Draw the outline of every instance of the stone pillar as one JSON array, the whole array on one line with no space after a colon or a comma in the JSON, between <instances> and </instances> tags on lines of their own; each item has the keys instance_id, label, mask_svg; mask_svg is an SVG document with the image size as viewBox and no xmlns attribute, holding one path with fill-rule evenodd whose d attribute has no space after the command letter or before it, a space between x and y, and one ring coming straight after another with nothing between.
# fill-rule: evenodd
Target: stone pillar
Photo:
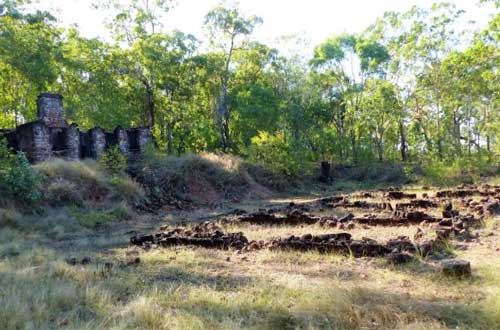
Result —
<instances>
[{"instance_id":1,"label":"stone pillar","mask_svg":"<svg viewBox=\"0 0 500 330\"><path fill-rule=\"evenodd\" d=\"M90 156L95 159L98 159L103 152L105 151L106 145L106 138L105 133L101 128L97 127L96 127L88 131L90 142Z\"/></svg>"},{"instance_id":2,"label":"stone pillar","mask_svg":"<svg viewBox=\"0 0 500 330\"><path fill-rule=\"evenodd\" d=\"M65 132L65 142L67 150L66 155L67 159L72 161L79 160L81 155L81 151L80 132L76 124L71 124Z\"/></svg>"},{"instance_id":3,"label":"stone pillar","mask_svg":"<svg viewBox=\"0 0 500 330\"><path fill-rule=\"evenodd\" d=\"M67 127L67 123L64 118L64 113L62 100L63 98L62 96L57 94L43 93L38 96L37 103L37 108L38 120L45 124L46 126L50 128Z\"/></svg>"},{"instance_id":4,"label":"stone pillar","mask_svg":"<svg viewBox=\"0 0 500 330\"><path fill-rule=\"evenodd\" d=\"M50 135L48 127L42 123L33 123L33 152L32 157L34 163L42 162L50 159L51 153Z\"/></svg>"},{"instance_id":5,"label":"stone pillar","mask_svg":"<svg viewBox=\"0 0 500 330\"><path fill-rule=\"evenodd\" d=\"M16 130L17 150L25 152L27 157L30 162L35 163L46 161L51 157L52 146L50 140L50 131L42 122L32 122L19 126L17 130Z\"/></svg>"},{"instance_id":6,"label":"stone pillar","mask_svg":"<svg viewBox=\"0 0 500 330\"><path fill-rule=\"evenodd\" d=\"M331 166L329 162L323 161L322 163L321 161L320 175L319 180L324 183L326 183L330 182L330 174Z\"/></svg>"},{"instance_id":7,"label":"stone pillar","mask_svg":"<svg viewBox=\"0 0 500 330\"><path fill-rule=\"evenodd\" d=\"M127 156L129 152L130 146L128 138L128 134L126 130L119 126L114 130L114 135L116 143L116 144L121 152L126 156Z\"/></svg>"},{"instance_id":8,"label":"stone pillar","mask_svg":"<svg viewBox=\"0 0 500 330\"><path fill-rule=\"evenodd\" d=\"M145 151L147 146L148 145L153 143L153 137L151 132L149 128L147 127L139 127L141 128L137 128L137 144L138 148L141 153Z\"/></svg>"}]
</instances>

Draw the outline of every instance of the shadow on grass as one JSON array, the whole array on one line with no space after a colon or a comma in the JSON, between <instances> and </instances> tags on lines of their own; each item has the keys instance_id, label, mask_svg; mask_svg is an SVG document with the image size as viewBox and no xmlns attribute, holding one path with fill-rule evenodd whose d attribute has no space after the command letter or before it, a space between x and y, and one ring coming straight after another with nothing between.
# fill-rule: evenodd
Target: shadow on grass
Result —
<instances>
[{"instance_id":1,"label":"shadow on grass","mask_svg":"<svg viewBox=\"0 0 500 330\"><path fill-rule=\"evenodd\" d=\"M413 323L428 324L432 327L438 324L444 328L463 329L498 329L498 320L493 319L482 310L480 305L455 303L444 300L431 301L412 297L406 294L398 294L380 290L368 289L337 289L333 291L326 290L318 295L312 291L309 295L315 299L310 299L297 292L289 293L290 289L282 287L268 288L264 287L263 291L255 291L252 299L245 299L237 298L233 301L210 301L202 298L198 301L181 304L178 308L194 317L211 328L222 328L228 324L238 324L240 328L265 329L379 329L404 328Z\"/></svg>"}]
</instances>

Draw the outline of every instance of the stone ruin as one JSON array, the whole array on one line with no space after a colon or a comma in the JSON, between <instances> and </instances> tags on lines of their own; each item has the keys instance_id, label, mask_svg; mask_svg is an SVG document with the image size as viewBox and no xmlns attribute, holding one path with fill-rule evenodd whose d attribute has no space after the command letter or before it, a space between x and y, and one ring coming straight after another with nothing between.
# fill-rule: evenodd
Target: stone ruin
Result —
<instances>
[{"instance_id":1,"label":"stone ruin","mask_svg":"<svg viewBox=\"0 0 500 330\"><path fill-rule=\"evenodd\" d=\"M69 125L64 117L63 100L62 95L44 93L38 96L37 105L37 112L38 120L24 124L14 129L0 130L0 136L6 137L9 146L15 151L24 151L30 162L35 163L42 162L54 157L63 158L69 160L77 160L87 158L97 159L106 149L112 146L118 146L122 153L130 159L135 157L144 152L148 144L154 144L152 133L148 127L141 127L126 129L118 127L111 132L107 132L98 126L87 131L81 131L76 124Z\"/></svg>"}]
</instances>

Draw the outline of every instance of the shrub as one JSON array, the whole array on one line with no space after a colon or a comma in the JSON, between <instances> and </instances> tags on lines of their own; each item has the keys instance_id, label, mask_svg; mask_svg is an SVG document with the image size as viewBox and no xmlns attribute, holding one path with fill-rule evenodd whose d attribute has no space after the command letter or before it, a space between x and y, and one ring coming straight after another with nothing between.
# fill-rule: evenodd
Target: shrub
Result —
<instances>
[{"instance_id":1,"label":"shrub","mask_svg":"<svg viewBox=\"0 0 500 330\"><path fill-rule=\"evenodd\" d=\"M284 133L280 132L274 135L260 131L258 135L252 138L252 143L248 150L251 161L263 165L264 167L278 175L291 176L297 176L307 174L311 171L310 154L310 152L305 148L299 144L286 142Z\"/></svg>"},{"instance_id":2,"label":"shrub","mask_svg":"<svg viewBox=\"0 0 500 330\"><path fill-rule=\"evenodd\" d=\"M117 175L125 172L126 168L126 158L117 146L113 146L103 153L99 161L100 164L104 170L113 175Z\"/></svg>"},{"instance_id":3,"label":"shrub","mask_svg":"<svg viewBox=\"0 0 500 330\"><path fill-rule=\"evenodd\" d=\"M0 138L0 178L5 177L5 176L12 166L13 164L13 159L11 151L8 147L6 139L2 138Z\"/></svg>"},{"instance_id":4,"label":"shrub","mask_svg":"<svg viewBox=\"0 0 500 330\"><path fill-rule=\"evenodd\" d=\"M42 197L38 186L41 179L40 175L32 168L28 160L23 152L18 152L13 159L12 166L8 168L4 179L10 189L17 198L19 198L22 203L32 205L38 203Z\"/></svg>"}]
</instances>

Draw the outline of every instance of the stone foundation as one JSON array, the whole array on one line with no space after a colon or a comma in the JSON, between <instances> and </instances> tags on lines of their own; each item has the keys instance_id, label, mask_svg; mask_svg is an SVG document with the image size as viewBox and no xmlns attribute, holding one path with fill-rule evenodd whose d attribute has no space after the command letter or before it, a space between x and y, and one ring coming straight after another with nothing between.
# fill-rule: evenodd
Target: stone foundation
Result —
<instances>
[{"instance_id":1,"label":"stone foundation","mask_svg":"<svg viewBox=\"0 0 500 330\"><path fill-rule=\"evenodd\" d=\"M48 160L53 157L58 157L70 160L76 160L86 158L99 158L105 150L116 145L122 153L130 158L135 158L144 151L149 144L154 144L153 137L149 128L145 127L126 129L118 127L112 132L105 132L101 127L96 127L88 131L80 131L76 124L68 125L63 115L62 96L44 93L38 97L38 120L20 126L16 129L0 130L0 135L5 137L12 150L25 152L30 162L36 163Z\"/></svg>"}]
</instances>

